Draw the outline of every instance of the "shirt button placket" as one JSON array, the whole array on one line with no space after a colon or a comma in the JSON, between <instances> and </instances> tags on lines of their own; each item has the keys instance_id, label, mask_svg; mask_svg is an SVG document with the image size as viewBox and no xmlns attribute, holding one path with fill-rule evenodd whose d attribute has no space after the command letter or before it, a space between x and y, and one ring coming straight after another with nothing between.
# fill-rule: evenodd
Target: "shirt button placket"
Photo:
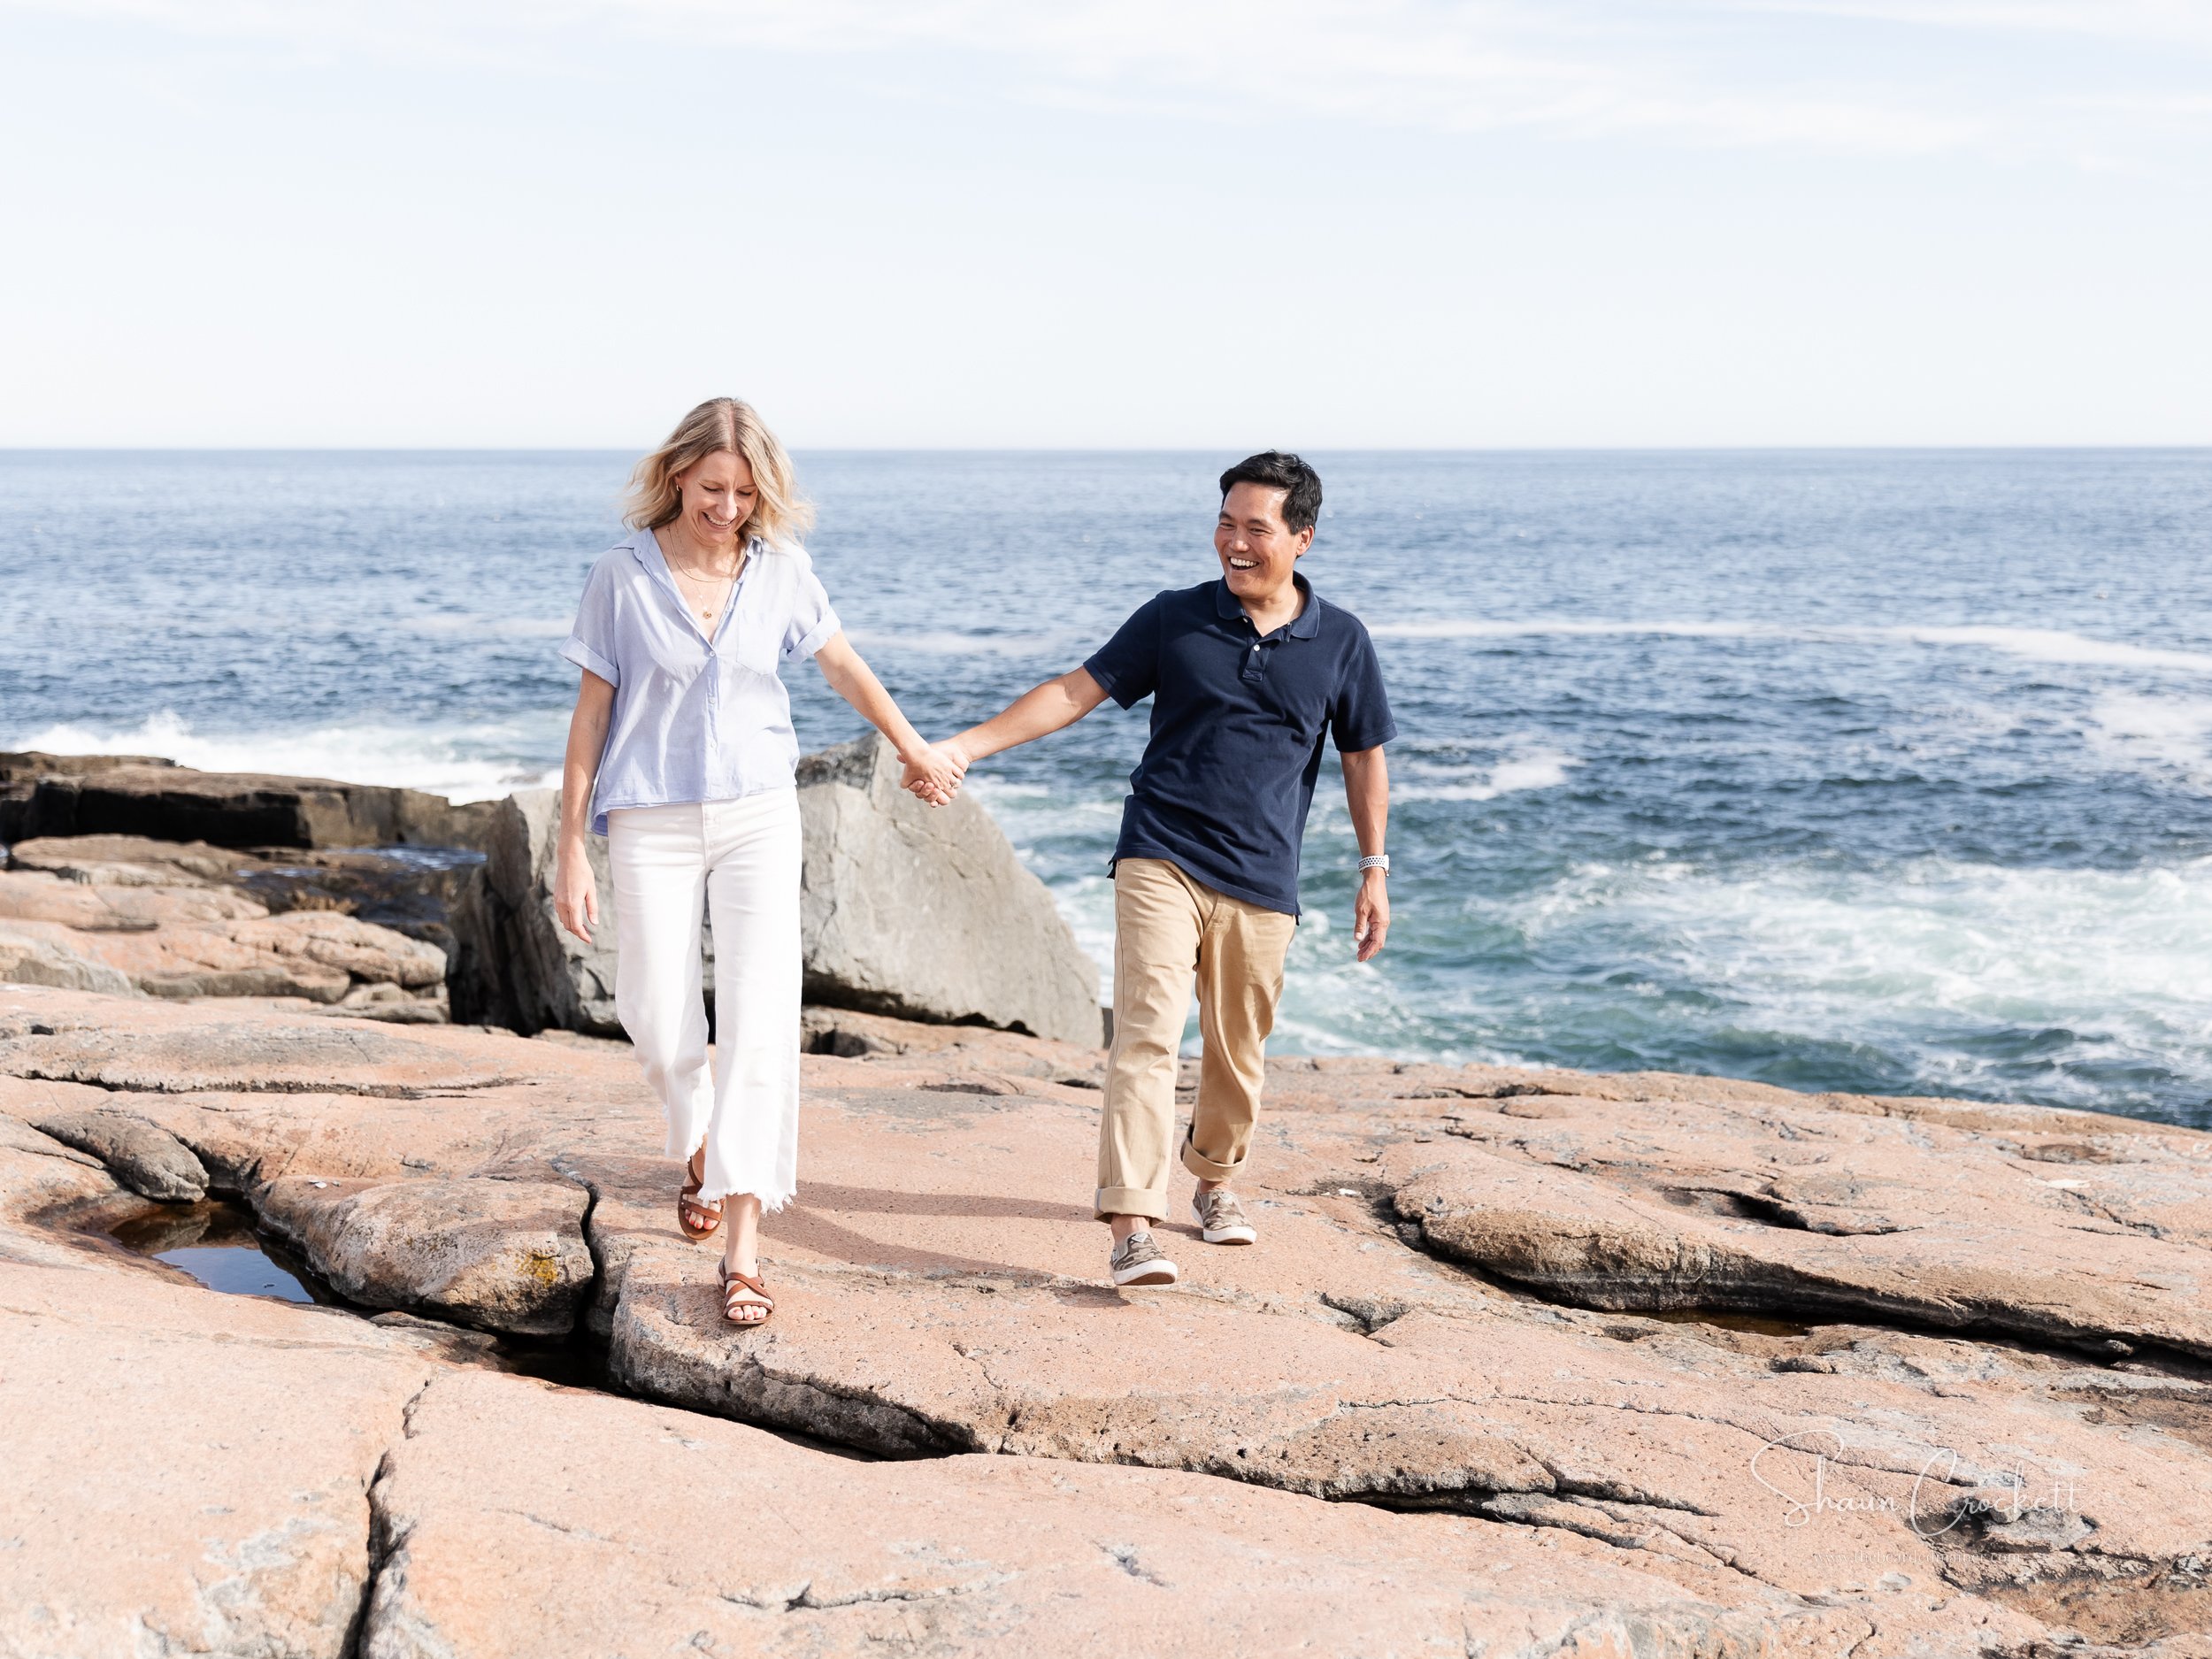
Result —
<instances>
[{"instance_id":1,"label":"shirt button placket","mask_svg":"<svg viewBox=\"0 0 2212 1659\"><path fill-rule=\"evenodd\" d=\"M707 649L706 672L709 680L706 705L707 726L705 759L709 795L717 796L727 792L720 774L720 753L718 737L718 722L719 664L714 647L710 642Z\"/></svg>"}]
</instances>

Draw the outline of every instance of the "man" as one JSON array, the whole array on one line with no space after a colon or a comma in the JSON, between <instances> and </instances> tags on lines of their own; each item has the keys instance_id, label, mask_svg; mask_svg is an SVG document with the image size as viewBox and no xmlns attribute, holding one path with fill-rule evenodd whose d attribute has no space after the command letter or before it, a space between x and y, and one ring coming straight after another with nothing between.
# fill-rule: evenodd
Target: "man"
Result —
<instances>
[{"instance_id":1,"label":"man","mask_svg":"<svg viewBox=\"0 0 2212 1659\"><path fill-rule=\"evenodd\" d=\"M1356 617L1324 601L1294 569L1312 541L1323 493L1317 474L1297 456L1267 451L1227 470L1214 539L1220 580L1155 595L1083 666L1033 688L995 717L941 745L957 767L1071 725L1110 695L1123 709L1153 696L1148 746L1134 773L1113 863L1117 930L1113 1035L1105 1087L1094 1212L1113 1229L1110 1270L1117 1285L1173 1284L1180 1271L1149 1230L1166 1217L1179 1048L1195 979L1203 1052L1199 1093L1179 1156L1198 1183L1191 1215L1208 1244L1252 1244L1256 1233L1230 1187L1245 1163L1263 1080L1263 1049L1280 995L1285 956L1297 922L1300 848L1327 732L1340 750L1362 873L1353 929L1358 961L1380 950L1388 926L1385 743L1395 734L1372 644Z\"/></svg>"}]
</instances>

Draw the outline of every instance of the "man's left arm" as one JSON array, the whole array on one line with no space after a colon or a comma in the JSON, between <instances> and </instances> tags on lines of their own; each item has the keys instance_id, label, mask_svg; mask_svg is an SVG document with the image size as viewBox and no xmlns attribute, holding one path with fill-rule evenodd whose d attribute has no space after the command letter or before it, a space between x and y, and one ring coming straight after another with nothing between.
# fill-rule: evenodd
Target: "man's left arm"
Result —
<instances>
[{"instance_id":1,"label":"man's left arm","mask_svg":"<svg viewBox=\"0 0 2212 1659\"><path fill-rule=\"evenodd\" d=\"M1385 749L1379 745L1366 749L1343 753L1340 757L1349 811L1362 857L1384 855L1388 807L1388 781ZM1359 963L1367 962L1382 949L1391 920L1385 869L1372 866L1363 872L1355 909L1355 941Z\"/></svg>"}]
</instances>

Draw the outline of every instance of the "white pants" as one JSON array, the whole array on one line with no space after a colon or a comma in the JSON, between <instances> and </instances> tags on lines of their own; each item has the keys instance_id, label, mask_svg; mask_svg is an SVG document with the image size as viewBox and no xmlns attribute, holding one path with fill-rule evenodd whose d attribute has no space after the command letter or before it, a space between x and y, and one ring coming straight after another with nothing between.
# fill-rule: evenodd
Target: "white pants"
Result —
<instances>
[{"instance_id":1,"label":"white pants","mask_svg":"<svg viewBox=\"0 0 2212 1659\"><path fill-rule=\"evenodd\" d=\"M780 1208L795 1192L801 992L801 821L795 788L722 801L616 810L609 814L609 848L617 922L617 1011L667 1117L667 1154L685 1158L705 1145L703 1199L755 1194L766 1211ZM710 1073L700 942L702 906L710 907L716 959L716 1065Z\"/></svg>"}]
</instances>

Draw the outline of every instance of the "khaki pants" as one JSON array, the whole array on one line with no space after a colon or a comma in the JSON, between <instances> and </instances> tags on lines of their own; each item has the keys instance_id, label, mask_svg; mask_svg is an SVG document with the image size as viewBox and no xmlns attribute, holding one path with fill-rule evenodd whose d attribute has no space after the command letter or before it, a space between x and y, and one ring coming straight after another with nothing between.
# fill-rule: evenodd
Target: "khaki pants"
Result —
<instances>
[{"instance_id":1,"label":"khaki pants","mask_svg":"<svg viewBox=\"0 0 2212 1659\"><path fill-rule=\"evenodd\" d=\"M1116 1214L1166 1218L1179 1050L1195 980L1203 1053L1198 1098L1179 1155L1185 1168L1203 1179L1225 1180L1236 1175L1247 1155L1263 1082L1263 1049L1281 993L1285 956L1297 925L1294 917L1217 892L1162 859L1123 859L1117 864L1114 1034L1107 1066L1095 1203L1099 1218Z\"/></svg>"}]
</instances>

